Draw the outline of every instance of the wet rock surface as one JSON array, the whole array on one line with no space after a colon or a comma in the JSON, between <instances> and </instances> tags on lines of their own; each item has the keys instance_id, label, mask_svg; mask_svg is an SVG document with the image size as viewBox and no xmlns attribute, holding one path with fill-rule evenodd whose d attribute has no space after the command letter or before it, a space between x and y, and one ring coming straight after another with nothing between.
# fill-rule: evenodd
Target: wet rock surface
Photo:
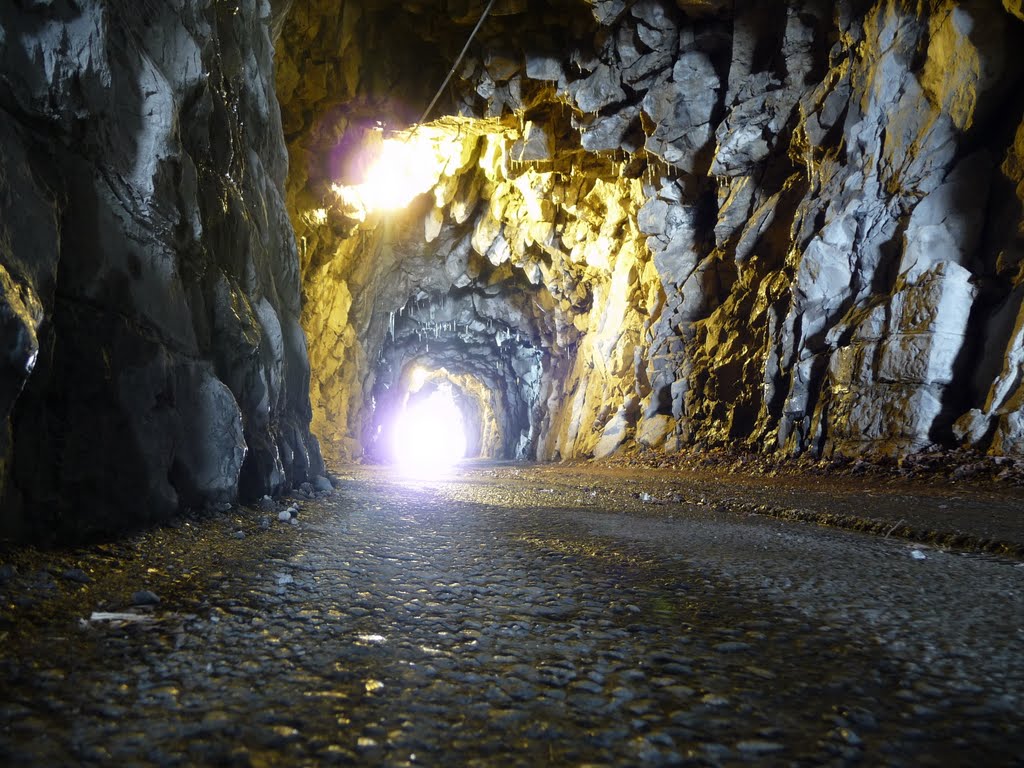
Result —
<instances>
[{"instance_id":1,"label":"wet rock surface","mask_svg":"<svg viewBox=\"0 0 1024 768\"><path fill-rule=\"evenodd\" d=\"M336 491L186 519L129 541L70 552L20 552L6 557L0 572L3 695L0 756L10 764L436 764L443 760L467 765L606 764L1018 764L1024 679L1021 588L1024 571L1019 562L740 514L683 491L672 502L646 473L482 465L445 480L415 481L364 468L348 469ZM294 507L297 525L268 523L268 517ZM132 607L134 593L160 595L155 605ZM739 494L706 478L705 488ZM90 579L60 577L75 568Z\"/></svg>"},{"instance_id":2,"label":"wet rock surface","mask_svg":"<svg viewBox=\"0 0 1024 768\"><path fill-rule=\"evenodd\" d=\"M235 6L194 2L147 3L145 12L120 0L4 4L0 9L0 347L0 518L4 538L45 539L150 524L185 508L278 492L324 471L318 445L309 433L308 362L301 326L298 257L283 198L288 162L275 92L269 4L248 2Z\"/></svg>"}]
</instances>

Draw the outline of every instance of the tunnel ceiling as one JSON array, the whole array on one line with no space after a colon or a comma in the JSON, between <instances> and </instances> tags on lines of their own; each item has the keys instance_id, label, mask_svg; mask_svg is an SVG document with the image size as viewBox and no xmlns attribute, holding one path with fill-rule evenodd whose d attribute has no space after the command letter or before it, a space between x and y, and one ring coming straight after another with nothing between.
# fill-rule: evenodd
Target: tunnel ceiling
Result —
<instances>
[{"instance_id":1,"label":"tunnel ceiling","mask_svg":"<svg viewBox=\"0 0 1024 768\"><path fill-rule=\"evenodd\" d=\"M355 219L329 187L349 183L351 161L373 123L400 131L418 118L487 6L485 2L441 3L295 3L277 43L278 89L292 164L287 197L299 238L313 379L314 430L331 451L355 456L364 448L366 428L409 359L425 359L487 380L504 407L507 451L542 458L603 455L629 443L673 451L688 445L731 445L767 451L894 455L960 442L998 453L1020 452L1021 266L1021 72L1013 51L1023 32L1016 8L936 2L926 10L898 2L751 4L704 2L503 2L498 0L428 121L465 138L434 188L405 210Z\"/></svg>"}]
</instances>

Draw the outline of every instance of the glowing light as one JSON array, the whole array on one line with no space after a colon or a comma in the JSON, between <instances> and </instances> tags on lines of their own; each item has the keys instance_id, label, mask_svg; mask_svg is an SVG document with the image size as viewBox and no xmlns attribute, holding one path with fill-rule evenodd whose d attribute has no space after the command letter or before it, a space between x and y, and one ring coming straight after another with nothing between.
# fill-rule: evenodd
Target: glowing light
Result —
<instances>
[{"instance_id":1,"label":"glowing light","mask_svg":"<svg viewBox=\"0 0 1024 768\"><path fill-rule=\"evenodd\" d=\"M415 392L421 390L426 381L429 374L427 370L421 367L415 367L411 374L410 391Z\"/></svg>"},{"instance_id":2,"label":"glowing light","mask_svg":"<svg viewBox=\"0 0 1024 768\"><path fill-rule=\"evenodd\" d=\"M393 455L400 468L407 473L426 475L442 472L450 468L465 456L467 446L461 413L454 401L450 388L440 387L427 397L411 403L400 416L395 426L393 446Z\"/></svg>"},{"instance_id":3,"label":"glowing light","mask_svg":"<svg viewBox=\"0 0 1024 768\"><path fill-rule=\"evenodd\" d=\"M349 215L363 220L369 212L393 210L407 206L418 196L432 189L448 170L449 162L461 162L462 142L444 132L419 127L410 132L380 139L373 143L375 156L361 183L352 186L332 185L332 189L337 195Z\"/></svg>"}]
</instances>

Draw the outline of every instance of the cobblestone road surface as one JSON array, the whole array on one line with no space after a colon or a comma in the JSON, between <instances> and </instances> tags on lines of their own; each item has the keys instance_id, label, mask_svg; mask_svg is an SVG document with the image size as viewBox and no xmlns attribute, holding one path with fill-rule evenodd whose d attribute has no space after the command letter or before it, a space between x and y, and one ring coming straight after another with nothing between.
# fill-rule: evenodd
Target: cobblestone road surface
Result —
<instances>
[{"instance_id":1,"label":"cobblestone road surface","mask_svg":"<svg viewBox=\"0 0 1024 768\"><path fill-rule=\"evenodd\" d=\"M484 466L444 481L416 482L364 469L348 471L330 497L302 503L296 526L277 521L278 510L236 509L203 521L184 521L125 541L71 551L11 554L0 571L0 763L7 765L661 765L1024 765L1024 568L1016 561L738 513L682 497L663 504L612 476ZM92 619L101 610L129 617Z\"/></svg>"}]
</instances>

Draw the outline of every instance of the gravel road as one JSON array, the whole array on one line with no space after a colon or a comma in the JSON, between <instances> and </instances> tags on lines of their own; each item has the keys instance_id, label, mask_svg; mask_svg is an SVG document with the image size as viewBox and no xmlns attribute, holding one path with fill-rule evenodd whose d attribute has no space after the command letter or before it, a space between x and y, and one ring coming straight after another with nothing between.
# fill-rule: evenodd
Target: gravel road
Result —
<instances>
[{"instance_id":1,"label":"gravel road","mask_svg":"<svg viewBox=\"0 0 1024 768\"><path fill-rule=\"evenodd\" d=\"M1016 560L744 513L741 506L718 503L723 489L677 491L643 474L479 465L447 478L418 481L359 466L340 473L333 494L298 501L297 525L278 519L285 502L183 520L124 540L71 550L12 552L0 561L0 763L31 765L658 765L1024 765L1024 567Z\"/></svg>"}]
</instances>

